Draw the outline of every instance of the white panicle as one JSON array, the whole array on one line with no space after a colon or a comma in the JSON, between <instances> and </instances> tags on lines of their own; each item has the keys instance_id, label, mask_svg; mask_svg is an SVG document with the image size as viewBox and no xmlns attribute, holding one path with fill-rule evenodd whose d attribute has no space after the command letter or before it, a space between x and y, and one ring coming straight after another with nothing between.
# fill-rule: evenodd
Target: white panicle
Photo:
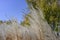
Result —
<instances>
[{"instance_id":1,"label":"white panicle","mask_svg":"<svg viewBox=\"0 0 60 40\"><path fill-rule=\"evenodd\" d=\"M15 21L13 20L13 21L11 21L11 24L8 24L8 25L6 23L4 23L0 25L0 40L57 40L55 36L53 33L49 25L48 24L45 19L44 19L42 10L39 9L37 10L32 7L32 9L30 9L31 10L31 17L28 17L30 22L30 26L29 27L24 27ZM32 18L31 18L32 17Z\"/></svg>"}]
</instances>

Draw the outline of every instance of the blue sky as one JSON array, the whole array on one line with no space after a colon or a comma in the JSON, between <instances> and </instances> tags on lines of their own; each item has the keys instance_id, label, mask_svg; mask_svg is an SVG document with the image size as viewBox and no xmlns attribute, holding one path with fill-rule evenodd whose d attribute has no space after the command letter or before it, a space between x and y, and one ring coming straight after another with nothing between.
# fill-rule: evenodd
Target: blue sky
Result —
<instances>
[{"instance_id":1,"label":"blue sky","mask_svg":"<svg viewBox=\"0 0 60 40\"><path fill-rule=\"evenodd\" d=\"M25 9L27 8L27 4L25 0L0 0L0 20L4 20L2 21L10 19L14 17L19 21L22 21L23 19L23 11L25 13L29 10Z\"/></svg>"}]
</instances>

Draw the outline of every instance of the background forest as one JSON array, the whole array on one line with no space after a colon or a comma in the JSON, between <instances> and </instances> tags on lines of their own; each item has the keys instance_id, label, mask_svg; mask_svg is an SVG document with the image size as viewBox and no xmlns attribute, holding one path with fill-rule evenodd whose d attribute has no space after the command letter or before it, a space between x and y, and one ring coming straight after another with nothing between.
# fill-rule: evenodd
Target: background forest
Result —
<instances>
[{"instance_id":1,"label":"background forest","mask_svg":"<svg viewBox=\"0 0 60 40\"><path fill-rule=\"evenodd\" d=\"M40 9L43 11L44 15L45 18L50 26L51 26L52 30L57 31L60 29L57 27L60 27L60 1L58 0L32 0L34 1L30 0L27 0L27 2L29 6L30 10L31 8L31 3L36 10ZM23 21L21 24L24 25L26 24L29 25L28 18L29 17L25 17L24 23ZM31 16L29 14L26 16ZM39 9L37 9L37 8L38 8Z\"/></svg>"}]
</instances>

